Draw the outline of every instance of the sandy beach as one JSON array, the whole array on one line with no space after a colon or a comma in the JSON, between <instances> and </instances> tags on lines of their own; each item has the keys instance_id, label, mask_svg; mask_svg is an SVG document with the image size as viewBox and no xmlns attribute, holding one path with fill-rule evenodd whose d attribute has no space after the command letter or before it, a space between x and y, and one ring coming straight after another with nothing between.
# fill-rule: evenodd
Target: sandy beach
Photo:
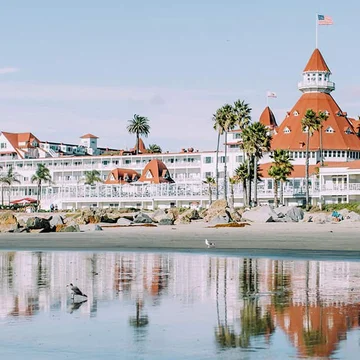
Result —
<instances>
[{"instance_id":1,"label":"sandy beach","mask_svg":"<svg viewBox=\"0 0 360 360\"><path fill-rule=\"evenodd\" d=\"M317 224L311 223L278 223L252 224L243 228L210 228L204 222L196 222L186 225L147 227L123 227L119 228L105 227L103 231L93 231L95 225L83 225L81 233L59 233L37 234L32 233L12 234L0 234L0 250L81 250L102 251L120 250L183 251L237 252L257 254L265 253L284 254L311 254L311 256L325 254L333 256L348 256L360 259L360 224L356 223ZM215 248L208 249L204 243L206 238L216 244Z\"/></svg>"}]
</instances>

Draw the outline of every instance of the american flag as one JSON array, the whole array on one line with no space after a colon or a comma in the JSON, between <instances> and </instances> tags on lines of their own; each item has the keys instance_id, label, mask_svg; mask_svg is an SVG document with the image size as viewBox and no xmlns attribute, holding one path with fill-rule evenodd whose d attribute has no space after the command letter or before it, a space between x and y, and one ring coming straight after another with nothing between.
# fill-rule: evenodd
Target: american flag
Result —
<instances>
[{"instance_id":1,"label":"american flag","mask_svg":"<svg viewBox=\"0 0 360 360\"><path fill-rule=\"evenodd\" d=\"M318 24L321 25L333 25L333 22L332 17L323 15L318 15Z\"/></svg>"}]
</instances>

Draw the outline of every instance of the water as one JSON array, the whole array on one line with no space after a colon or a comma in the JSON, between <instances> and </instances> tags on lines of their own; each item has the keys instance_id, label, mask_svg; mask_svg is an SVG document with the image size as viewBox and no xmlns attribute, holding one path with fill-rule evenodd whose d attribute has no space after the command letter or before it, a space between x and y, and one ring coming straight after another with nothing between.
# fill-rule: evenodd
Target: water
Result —
<instances>
[{"instance_id":1,"label":"water","mask_svg":"<svg viewBox=\"0 0 360 360\"><path fill-rule=\"evenodd\" d=\"M126 252L91 253L87 252L0 252L0 359L9 359L229 359L266 359L315 358L357 359L360 348L360 262L257 258L197 254ZM67 286L71 281L88 295L87 301L76 297L73 303Z\"/></svg>"}]
</instances>

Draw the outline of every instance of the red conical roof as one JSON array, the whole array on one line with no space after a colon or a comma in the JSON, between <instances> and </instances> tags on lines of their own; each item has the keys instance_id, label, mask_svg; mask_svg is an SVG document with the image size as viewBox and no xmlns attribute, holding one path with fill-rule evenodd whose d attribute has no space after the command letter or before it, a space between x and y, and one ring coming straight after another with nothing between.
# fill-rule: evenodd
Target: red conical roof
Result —
<instances>
[{"instance_id":1,"label":"red conical roof","mask_svg":"<svg viewBox=\"0 0 360 360\"><path fill-rule=\"evenodd\" d=\"M340 108L330 94L315 92L313 93L304 93L278 128L277 133L273 135L272 145L272 149L305 150L307 134L302 131L301 121L308 109L313 109L317 114L319 111L328 112L328 119L323 122L322 134L323 150L345 150L360 151L360 139L356 134L357 130L343 113ZM309 146L310 150L318 150L320 145L319 132L316 131L310 138L310 142Z\"/></svg>"},{"instance_id":2,"label":"red conical roof","mask_svg":"<svg viewBox=\"0 0 360 360\"><path fill-rule=\"evenodd\" d=\"M272 129L276 128L278 126L274 115L268 105L264 110L260 116L259 122L263 124L263 125Z\"/></svg>"},{"instance_id":3,"label":"red conical roof","mask_svg":"<svg viewBox=\"0 0 360 360\"><path fill-rule=\"evenodd\" d=\"M330 70L325 61L320 51L316 48L312 54L304 70L304 72L313 71L325 71L330 72Z\"/></svg>"}]
</instances>

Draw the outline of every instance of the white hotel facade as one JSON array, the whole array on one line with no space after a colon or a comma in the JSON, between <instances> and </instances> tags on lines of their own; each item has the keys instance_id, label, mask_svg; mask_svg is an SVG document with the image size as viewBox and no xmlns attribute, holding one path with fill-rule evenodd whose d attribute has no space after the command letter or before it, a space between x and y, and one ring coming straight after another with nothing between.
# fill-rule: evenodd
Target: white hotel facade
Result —
<instances>
[{"instance_id":1,"label":"white hotel facade","mask_svg":"<svg viewBox=\"0 0 360 360\"><path fill-rule=\"evenodd\" d=\"M80 208L87 206L110 207L137 207L148 208L176 206L207 206L209 201L208 186L202 182L208 176L215 176L216 151L199 151L192 149L183 149L177 153L148 154L145 150L137 156L133 151L99 148L97 144L97 137L91 134L82 135L78 144L69 144L41 141L31 133L13 133L1 132L0 137L0 165L4 172L11 166L19 176L20 184L14 184L11 188L11 201L27 197L37 197L37 185L31 182L31 178L40 162L49 168L52 176L52 183L43 185L41 199L41 207L47 209L52 203L60 209ZM319 134L315 132L310 141L310 164L311 184L310 195L313 203L331 203L360 201L360 150L359 121L348 117L346 112L342 111L330 94L335 89L335 85L330 79L331 73L319 50L315 49L303 72L303 80L297 85L303 94L279 126L270 108L266 107L259 120L273 133L272 149L281 148L288 150L293 158L294 170L284 189L284 204L302 205L305 198L305 145L306 133L301 130L301 120L308 108L327 112L328 118L322 129L323 155L325 166L320 166ZM243 160L243 153L239 146L241 139L241 131L235 130L229 134L227 146L227 176L233 176L235 170ZM266 153L260 161L262 180L258 186L259 204L272 202L274 195L273 180L268 176L267 171L271 164L270 154ZM99 183L93 186L85 186L83 181L85 171L97 169L105 183ZM123 173L132 170L139 174L140 179L136 178L133 182L116 181L111 174L115 168ZM243 193L241 184L234 185L235 206L241 206L243 202ZM223 184L225 159L223 150L219 154L220 180ZM164 171L164 165L172 181L165 181L160 173L155 176L154 171ZM161 162L161 168L149 168L150 161L156 159ZM221 197L223 197L223 189L220 185Z\"/></svg>"}]
</instances>

